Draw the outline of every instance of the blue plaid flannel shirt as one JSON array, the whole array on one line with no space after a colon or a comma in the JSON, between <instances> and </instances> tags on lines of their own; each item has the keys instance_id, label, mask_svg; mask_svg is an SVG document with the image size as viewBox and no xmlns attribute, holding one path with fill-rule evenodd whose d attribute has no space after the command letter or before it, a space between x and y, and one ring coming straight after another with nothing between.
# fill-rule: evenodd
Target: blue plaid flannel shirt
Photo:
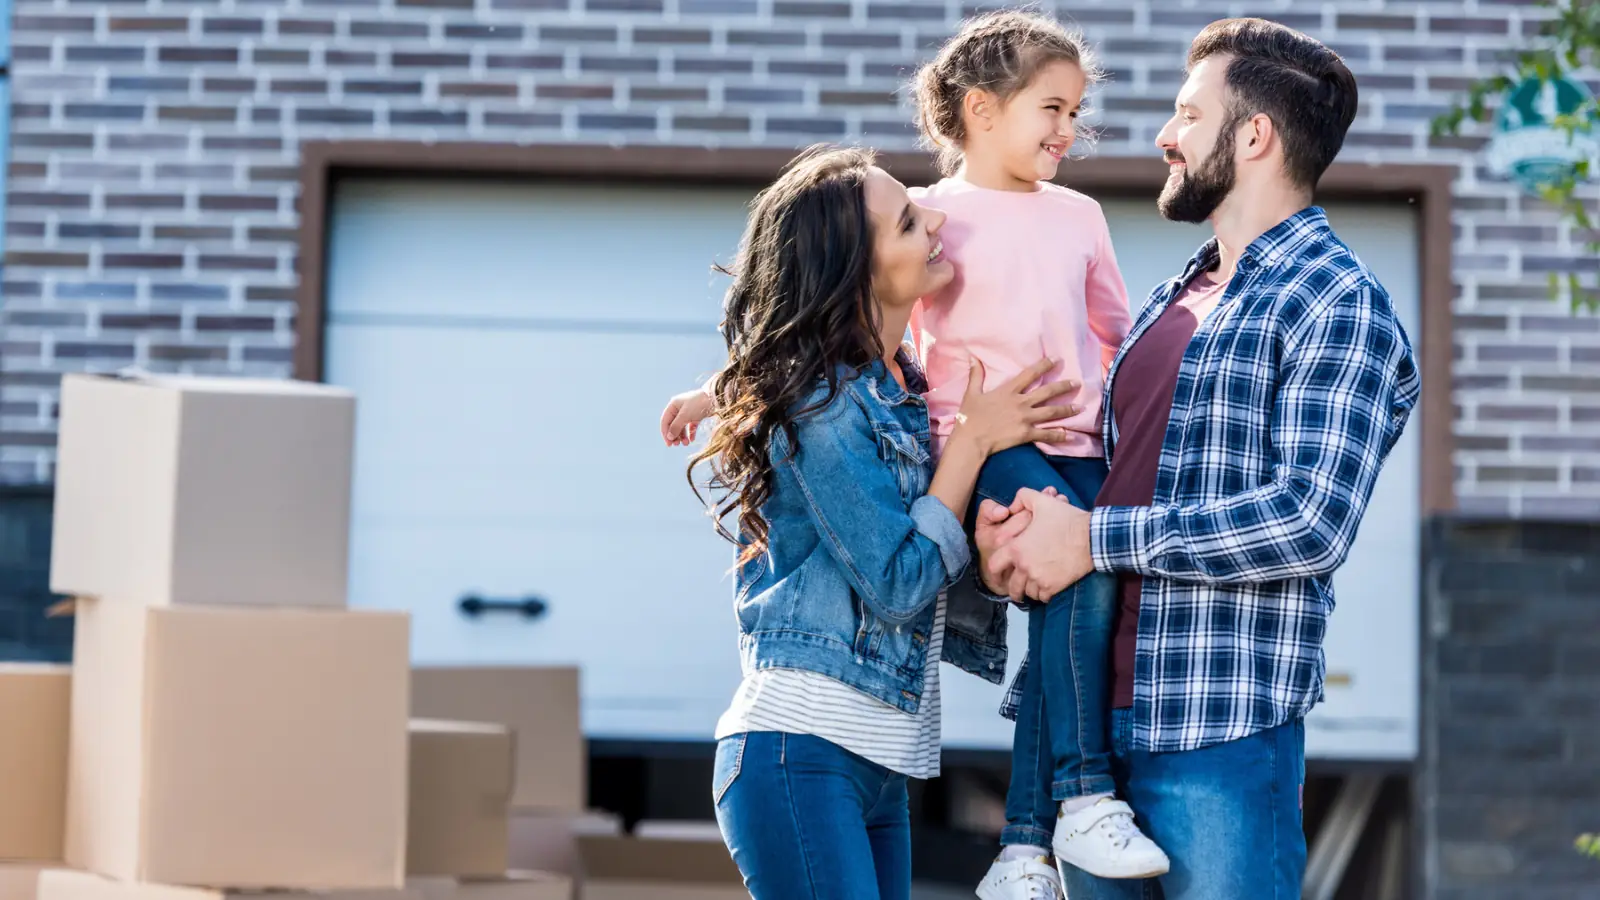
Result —
<instances>
[{"instance_id":1,"label":"blue plaid flannel shirt","mask_svg":"<svg viewBox=\"0 0 1600 900\"><path fill-rule=\"evenodd\" d=\"M1092 556L1098 570L1144 575L1135 657L1132 746L1149 751L1186 751L1239 738L1303 717L1323 697L1325 622L1334 605L1331 575L1346 558L1385 458L1396 442L1420 393L1420 377L1406 334L1378 280L1334 234L1322 209L1311 206L1279 224L1247 246L1215 314L1201 324L1182 359L1151 507L1103 507L1091 513ZM1116 424L1109 413L1118 363L1196 273L1214 268L1219 256L1214 239L1199 250L1181 275L1157 288L1137 317L1107 376L1104 439L1108 461L1114 459ZM1002 713L1014 719L1023 681L1019 673L1007 693Z\"/></svg>"}]
</instances>

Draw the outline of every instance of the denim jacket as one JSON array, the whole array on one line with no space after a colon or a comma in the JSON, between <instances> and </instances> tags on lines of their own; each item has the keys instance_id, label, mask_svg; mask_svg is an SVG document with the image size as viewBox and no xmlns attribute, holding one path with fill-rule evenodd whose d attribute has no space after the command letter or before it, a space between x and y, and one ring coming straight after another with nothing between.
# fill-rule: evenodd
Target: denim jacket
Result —
<instances>
[{"instance_id":1,"label":"denim jacket","mask_svg":"<svg viewBox=\"0 0 1600 900\"><path fill-rule=\"evenodd\" d=\"M903 389L880 360L861 370L839 369L837 393L827 405L797 420L794 444L781 430L774 434L769 452L775 471L773 493L761 511L769 526L767 552L738 568L735 585L742 665L746 673L765 668L803 669L829 676L901 710L917 712L921 700L926 649L939 595L948 588L943 660L998 684L1005 669L1005 606L981 598L967 573L971 550L961 523L941 501L926 494L932 477L928 413L920 395L926 383L904 350L898 358L913 393ZM797 409L804 409L826 398L827 386L821 382Z\"/></svg>"}]
</instances>

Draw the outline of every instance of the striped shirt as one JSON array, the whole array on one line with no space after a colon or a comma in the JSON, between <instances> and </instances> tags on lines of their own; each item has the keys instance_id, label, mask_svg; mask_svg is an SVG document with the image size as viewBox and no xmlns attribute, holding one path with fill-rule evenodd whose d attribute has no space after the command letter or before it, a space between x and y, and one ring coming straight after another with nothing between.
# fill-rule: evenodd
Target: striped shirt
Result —
<instances>
[{"instance_id":1,"label":"striped shirt","mask_svg":"<svg viewBox=\"0 0 1600 900\"><path fill-rule=\"evenodd\" d=\"M827 676L805 670L772 668L754 671L744 677L727 712L719 720L715 735L716 740L740 733L765 731L806 734L825 739L865 759L912 778L931 779L940 774L941 728L939 666L944 642L946 603L941 593L926 650L925 679L918 712L909 714Z\"/></svg>"}]
</instances>

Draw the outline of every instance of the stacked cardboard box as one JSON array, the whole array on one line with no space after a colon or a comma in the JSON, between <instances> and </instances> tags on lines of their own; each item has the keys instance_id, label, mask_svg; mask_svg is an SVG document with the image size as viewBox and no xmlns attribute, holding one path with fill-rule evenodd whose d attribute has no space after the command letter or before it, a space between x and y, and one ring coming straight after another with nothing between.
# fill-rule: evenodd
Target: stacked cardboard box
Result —
<instances>
[{"instance_id":1,"label":"stacked cardboard box","mask_svg":"<svg viewBox=\"0 0 1600 900\"><path fill-rule=\"evenodd\" d=\"M7 861L0 864L0 900L35 900L41 873L51 867L47 864Z\"/></svg>"},{"instance_id":2,"label":"stacked cardboard box","mask_svg":"<svg viewBox=\"0 0 1600 900\"><path fill-rule=\"evenodd\" d=\"M423 900L407 882L408 852L420 854L431 873L505 875L504 838L512 753L508 730L482 724L410 723L409 616L400 613L350 610L346 604L354 398L341 389L292 382L194 378L69 376L63 382L51 588L77 598L69 745L61 752L66 813L56 826L57 856L75 871L47 871L37 880L38 900L199 900L290 891L349 900ZM429 816L460 822L488 819L491 845L468 854L434 844L459 834L427 825ZM423 804L418 821L408 806L414 782ZM408 830L423 836L408 847Z\"/></svg>"},{"instance_id":3,"label":"stacked cardboard box","mask_svg":"<svg viewBox=\"0 0 1600 900\"><path fill-rule=\"evenodd\" d=\"M727 886L702 894L679 861L649 879L651 861L670 857L732 866L703 852L636 852L615 818L587 810L576 669L409 669L409 616L346 608L354 399L341 389L290 382L198 378L70 376L63 381L51 587L77 599L74 671L56 673L58 733L55 822L34 829L55 841L31 851L71 869L0 871L0 900L348 900L571 900L575 879L587 875L586 900L616 896L615 884L660 888L675 897L725 898ZM547 850L520 855L518 823L536 822ZM8 855L5 804L0 804L0 860ZM0 707L10 683L0 674ZM553 867L555 874L513 871Z\"/></svg>"},{"instance_id":4,"label":"stacked cardboard box","mask_svg":"<svg viewBox=\"0 0 1600 900\"><path fill-rule=\"evenodd\" d=\"M583 900L737 900L748 897L737 869L720 839L612 836L581 838L578 844L583 870Z\"/></svg>"},{"instance_id":5,"label":"stacked cardboard box","mask_svg":"<svg viewBox=\"0 0 1600 900\"><path fill-rule=\"evenodd\" d=\"M536 869L568 876L577 883L582 900L726 900L748 896L713 823L641 823L633 836L625 835L620 816L586 807L585 749L580 718L579 672L571 667L452 667L426 666L413 669L412 693L413 715L500 722L513 732L516 748L515 786L509 826L509 859L512 869ZM495 882L461 881L465 893L483 892L483 897L462 896L459 900L502 900L491 895Z\"/></svg>"},{"instance_id":6,"label":"stacked cardboard box","mask_svg":"<svg viewBox=\"0 0 1600 900\"><path fill-rule=\"evenodd\" d=\"M413 876L456 876L486 878L502 877L508 870L509 807L515 776L514 739L508 725L416 719L410 723L410 793L406 872Z\"/></svg>"},{"instance_id":7,"label":"stacked cardboard box","mask_svg":"<svg viewBox=\"0 0 1600 900\"><path fill-rule=\"evenodd\" d=\"M412 885L422 894L422 900L570 900L573 896L573 881L568 877L554 873L513 871L496 878L413 878Z\"/></svg>"},{"instance_id":8,"label":"stacked cardboard box","mask_svg":"<svg viewBox=\"0 0 1600 900\"><path fill-rule=\"evenodd\" d=\"M40 870L60 862L62 850L70 684L70 669L58 665L0 664L0 900L33 900Z\"/></svg>"},{"instance_id":9,"label":"stacked cardboard box","mask_svg":"<svg viewBox=\"0 0 1600 900\"><path fill-rule=\"evenodd\" d=\"M340 389L289 382L218 379L70 376L63 381L51 579L52 590L77 597L64 859L72 867L124 882L234 889L398 889L404 878L407 753L409 620L405 614L345 609L354 399ZM52 882L68 895L83 879L60 878Z\"/></svg>"},{"instance_id":10,"label":"stacked cardboard box","mask_svg":"<svg viewBox=\"0 0 1600 900\"><path fill-rule=\"evenodd\" d=\"M550 871L576 877L579 873L578 838L621 834L621 819L608 813L586 809L586 751L580 721L580 689L578 669L567 667L457 667L423 666L412 671L412 715L503 723L514 733L516 748L515 785L512 794L508 840L509 862L512 868Z\"/></svg>"},{"instance_id":11,"label":"stacked cardboard box","mask_svg":"<svg viewBox=\"0 0 1600 900\"><path fill-rule=\"evenodd\" d=\"M419 717L502 723L514 732L517 752L516 779L511 805L514 810L556 813L581 813L586 801L586 749L581 727L579 671L574 667L500 667L418 666L413 672L411 693L413 714Z\"/></svg>"}]
</instances>

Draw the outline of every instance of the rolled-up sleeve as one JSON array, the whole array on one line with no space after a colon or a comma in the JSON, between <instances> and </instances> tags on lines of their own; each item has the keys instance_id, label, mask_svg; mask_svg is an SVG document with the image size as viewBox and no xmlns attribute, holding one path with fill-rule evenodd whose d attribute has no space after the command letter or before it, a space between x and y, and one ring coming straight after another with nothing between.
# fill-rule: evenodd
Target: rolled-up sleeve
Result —
<instances>
[{"instance_id":1,"label":"rolled-up sleeve","mask_svg":"<svg viewBox=\"0 0 1600 900\"><path fill-rule=\"evenodd\" d=\"M912 503L910 514L919 532L932 540L938 546L951 582L958 580L965 572L971 560L971 552L965 530L954 514L943 502L932 496L923 496Z\"/></svg>"}]
</instances>

